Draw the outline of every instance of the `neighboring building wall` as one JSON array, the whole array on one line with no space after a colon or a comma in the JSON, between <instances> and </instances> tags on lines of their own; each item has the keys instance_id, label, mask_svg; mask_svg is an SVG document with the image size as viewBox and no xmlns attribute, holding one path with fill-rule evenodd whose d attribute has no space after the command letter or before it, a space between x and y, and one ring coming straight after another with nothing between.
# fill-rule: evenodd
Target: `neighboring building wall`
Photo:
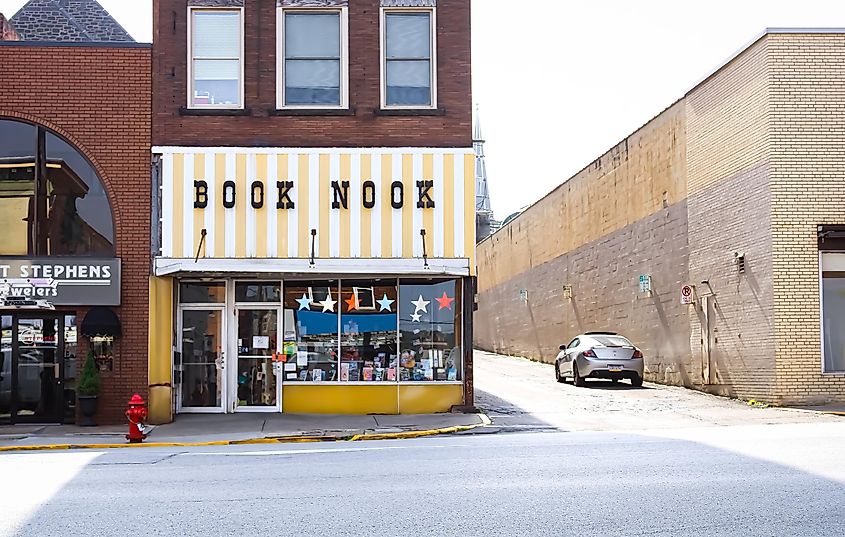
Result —
<instances>
[{"instance_id":1,"label":"neighboring building wall","mask_svg":"<svg viewBox=\"0 0 845 537\"><path fill-rule=\"evenodd\" d=\"M819 262L817 243L817 224L845 224L845 92L845 36L828 34L776 34L769 37L773 84L770 89L772 104L772 215L773 221L775 338L777 355L777 396L785 403L799 402L820 403L845 400L845 374L821 374Z\"/></svg>"},{"instance_id":2,"label":"neighboring building wall","mask_svg":"<svg viewBox=\"0 0 845 537\"><path fill-rule=\"evenodd\" d=\"M0 117L18 118L42 125L62 135L87 156L97 170L107 189L114 216L116 256L122 259L122 306L115 309L122 321L123 336L116 340L114 372L104 374L98 419L103 423L124 421L125 403L134 392L147 396L147 352L148 294L150 267L149 237L150 229L150 51L148 47L128 46L93 47L65 46L31 46L9 43L0 45L0 61L4 75L0 80ZM78 356L80 371L85 355L81 351ZM78 309L79 323L85 312Z\"/></svg>"},{"instance_id":3,"label":"neighboring building wall","mask_svg":"<svg viewBox=\"0 0 845 537\"><path fill-rule=\"evenodd\" d=\"M479 309L475 317L475 342L483 348L552 362L560 345L585 330L620 330L639 344L647 356L648 378L684 385L694 378L694 364L690 364L688 308L679 304L679 286L686 282L687 252L686 165L684 104L678 102L479 245ZM640 274L652 275L653 295L639 294L638 279ZM573 299L563 299L563 285L572 285ZM528 302L521 301L520 289L528 290Z\"/></svg>"},{"instance_id":4,"label":"neighboring building wall","mask_svg":"<svg viewBox=\"0 0 845 537\"><path fill-rule=\"evenodd\" d=\"M707 391L772 401L775 388L775 354L773 332L772 259L769 178L770 161L769 138L770 127L768 89L770 84L767 39L763 38L695 88L685 98L687 126L689 244L689 275L699 294L713 293L709 335L711 344L709 378L706 355L702 355L704 315L701 301L690 311L691 347L694 361L700 362L698 382L705 381ZM746 257L745 273L741 275L734 261L734 253L744 253Z\"/></svg>"},{"instance_id":5,"label":"neighboring building wall","mask_svg":"<svg viewBox=\"0 0 845 537\"><path fill-rule=\"evenodd\" d=\"M379 0L357 0L349 3L348 13L349 35L349 103L353 114L339 115L328 112L309 117L301 115L276 115L277 51L276 2L251 0L244 1L244 29L245 117L181 110L186 106L188 90L187 43L188 0L158 0L154 5L154 106L155 113L153 145L286 147L392 147L403 146L426 147L468 147L472 145L470 79L470 0L452 0L440 2L437 8L437 92L438 110L378 112L380 105ZM195 2L190 5L215 5L202 2Z\"/></svg>"},{"instance_id":6,"label":"neighboring building wall","mask_svg":"<svg viewBox=\"0 0 845 537\"><path fill-rule=\"evenodd\" d=\"M4 17L2 13L0 13L0 41L16 41L20 39L14 27L9 20Z\"/></svg>"}]
</instances>

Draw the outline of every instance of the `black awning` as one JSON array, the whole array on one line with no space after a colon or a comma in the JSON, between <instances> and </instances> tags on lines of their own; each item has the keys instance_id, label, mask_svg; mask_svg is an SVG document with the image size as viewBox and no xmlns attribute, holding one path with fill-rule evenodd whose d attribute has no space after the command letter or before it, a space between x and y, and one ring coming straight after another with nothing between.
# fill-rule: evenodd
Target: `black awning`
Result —
<instances>
[{"instance_id":1,"label":"black awning","mask_svg":"<svg viewBox=\"0 0 845 537\"><path fill-rule=\"evenodd\" d=\"M87 337L98 336L109 336L116 337L121 335L121 323L114 311L108 307L98 306L90 309L85 316L82 322L82 335Z\"/></svg>"}]
</instances>

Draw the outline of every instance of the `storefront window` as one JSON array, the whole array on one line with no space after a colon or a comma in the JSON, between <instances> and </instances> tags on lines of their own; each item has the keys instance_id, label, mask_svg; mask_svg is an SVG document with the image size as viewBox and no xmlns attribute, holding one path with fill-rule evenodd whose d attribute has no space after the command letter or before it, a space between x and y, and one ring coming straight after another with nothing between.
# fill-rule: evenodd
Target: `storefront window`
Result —
<instances>
[{"instance_id":1,"label":"storefront window","mask_svg":"<svg viewBox=\"0 0 845 537\"><path fill-rule=\"evenodd\" d=\"M396 381L397 353L397 330L398 322L396 281L361 281L357 282L344 280L341 292L341 346L340 381Z\"/></svg>"},{"instance_id":2,"label":"storefront window","mask_svg":"<svg viewBox=\"0 0 845 537\"><path fill-rule=\"evenodd\" d=\"M339 308L342 304L339 300L338 281L315 281L313 282L286 282L284 294L283 351L286 361L284 365L284 381L308 381L317 382L338 380L338 354Z\"/></svg>"},{"instance_id":3,"label":"storefront window","mask_svg":"<svg viewBox=\"0 0 845 537\"><path fill-rule=\"evenodd\" d=\"M63 389L65 408L65 421L73 422L75 418L77 366L76 365L77 357L77 327L75 315L64 315L64 378Z\"/></svg>"},{"instance_id":4,"label":"storefront window","mask_svg":"<svg viewBox=\"0 0 845 537\"><path fill-rule=\"evenodd\" d=\"M828 373L845 371L845 272L823 272L823 323L824 371Z\"/></svg>"},{"instance_id":5,"label":"storefront window","mask_svg":"<svg viewBox=\"0 0 845 537\"><path fill-rule=\"evenodd\" d=\"M281 287L280 282L250 282L248 283L237 283L235 287L235 300L240 303L245 302L271 302L280 303L280 291Z\"/></svg>"},{"instance_id":6,"label":"storefront window","mask_svg":"<svg viewBox=\"0 0 845 537\"><path fill-rule=\"evenodd\" d=\"M180 302L188 304L197 303L212 303L221 304L226 302L225 293L226 287L224 282L201 283L193 283L189 282L180 284Z\"/></svg>"},{"instance_id":7,"label":"storefront window","mask_svg":"<svg viewBox=\"0 0 845 537\"><path fill-rule=\"evenodd\" d=\"M400 336L399 381L455 381L462 380L461 323L461 283L452 280L435 283L427 282L416 283L403 281L400 287L399 326Z\"/></svg>"},{"instance_id":8,"label":"storefront window","mask_svg":"<svg viewBox=\"0 0 845 537\"><path fill-rule=\"evenodd\" d=\"M93 167L81 153L59 137L43 128L12 120L0 120L0 229L4 229L4 240L0 242L0 255L75 255L110 256L114 254L112 212L102 183ZM43 138L43 144L39 144L39 138Z\"/></svg>"},{"instance_id":9,"label":"storefront window","mask_svg":"<svg viewBox=\"0 0 845 537\"><path fill-rule=\"evenodd\" d=\"M12 365L12 358L11 354L12 346L12 316L0 316L0 422L7 422L11 417L11 391L12 383L11 379Z\"/></svg>"}]
</instances>

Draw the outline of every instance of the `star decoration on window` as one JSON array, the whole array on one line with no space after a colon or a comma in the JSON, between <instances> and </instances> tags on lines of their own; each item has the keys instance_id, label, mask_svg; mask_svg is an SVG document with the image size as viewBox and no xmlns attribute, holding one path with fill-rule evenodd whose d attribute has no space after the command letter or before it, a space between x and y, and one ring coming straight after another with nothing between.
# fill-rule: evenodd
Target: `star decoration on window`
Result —
<instances>
[{"instance_id":1,"label":"star decoration on window","mask_svg":"<svg viewBox=\"0 0 845 537\"><path fill-rule=\"evenodd\" d=\"M395 301L388 298L386 294L384 294L382 299L377 301L380 307L380 311L385 311L392 312L391 306Z\"/></svg>"},{"instance_id":2,"label":"star decoration on window","mask_svg":"<svg viewBox=\"0 0 845 537\"><path fill-rule=\"evenodd\" d=\"M411 315L411 321L414 322L418 323L421 322L421 314L415 313Z\"/></svg>"},{"instance_id":3,"label":"star decoration on window","mask_svg":"<svg viewBox=\"0 0 845 537\"><path fill-rule=\"evenodd\" d=\"M303 310L307 310L311 308L310 307L311 302L307 294L305 292L300 299L296 299L296 302L299 303L299 311Z\"/></svg>"},{"instance_id":4,"label":"star decoration on window","mask_svg":"<svg viewBox=\"0 0 845 537\"><path fill-rule=\"evenodd\" d=\"M354 294L350 297L350 298L344 301L348 306L348 310L346 311L351 311L355 310L359 308L359 305L357 300Z\"/></svg>"},{"instance_id":5,"label":"star decoration on window","mask_svg":"<svg viewBox=\"0 0 845 537\"><path fill-rule=\"evenodd\" d=\"M444 290L442 297L435 298L439 305L439 310L448 309L452 309L452 304L456 298L452 297L448 297Z\"/></svg>"},{"instance_id":6,"label":"star decoration on window","mask_svg":"<svg viewBox=\"0 0 845 537\"><path fill-rule=\"evenodd\" d=\"M431 302L423 299L422 295L420 295L417 301L410 302L415 305L415 314L420 312L427 313L427 307Z\"/></svg>"},{"instance_id":7,"label":"star decoration on window","mask_svg":"<svg viewBox=\"0 0 845 537\"><path fill-rule=\"evenodd\" d=\"M331 294L330 289L326 299L318 303L323 307L323 312L335 312L335 306L338 302L333 300Z\"/></svg>"}]
</instances>

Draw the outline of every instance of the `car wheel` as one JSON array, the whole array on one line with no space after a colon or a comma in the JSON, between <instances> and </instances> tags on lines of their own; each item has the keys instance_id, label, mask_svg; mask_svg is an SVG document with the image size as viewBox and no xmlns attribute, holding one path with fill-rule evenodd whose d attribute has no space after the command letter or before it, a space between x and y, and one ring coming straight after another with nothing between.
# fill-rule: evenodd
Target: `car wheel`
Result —
<instances>
[{"instance_id":1,"label":"car wheel","mask_svg":"<svg viewBox=\"0 0 845 537\"><path fill-rule=\"evenodd\" d=\"M639 376L637 376L631 379L631 385L634 387L642 387L643 383L643 377Z\"/></svg>"},{"instance_id":2,"label":"car wheel","mask_svg":"<svg viewBox=\"0 0 845 537\"><path fill-rule=\"evenodd\" d=\"M565 377L561 376L558 362L555 362L555 378L558 383L562 383L565 382Z\"/></svg>"},{"instance_id":3,"label":"car wheel","mask_svg":"<svg viewBox=\"0 0 845 537\"><path fill-rule=\"evenodd\" d=\"M586 383L584 378L580 376L577 365L573 363L573 382L576 387L585 387Z\"/></svg>"}]
</instances>

